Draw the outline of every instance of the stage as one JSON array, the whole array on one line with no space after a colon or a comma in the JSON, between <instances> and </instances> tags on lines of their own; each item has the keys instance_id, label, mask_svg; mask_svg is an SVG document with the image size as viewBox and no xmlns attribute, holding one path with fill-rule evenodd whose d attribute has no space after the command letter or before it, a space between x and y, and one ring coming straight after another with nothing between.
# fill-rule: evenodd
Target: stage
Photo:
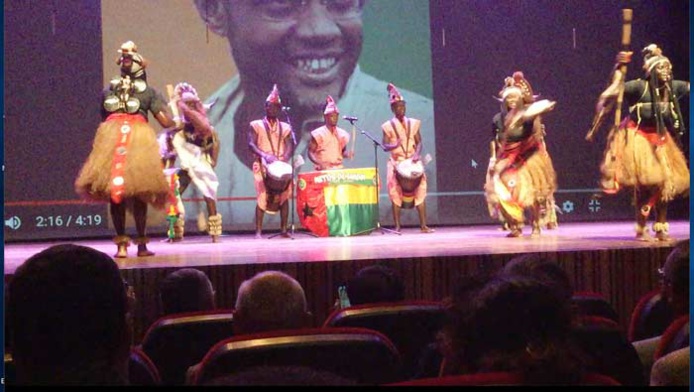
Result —
<instances>
[{"instance_id":1,"label":"stage","mask_svg":"<svg viewBox=\"0 0 694 392\"><path fill-rule=\"evenodd\" d=\"M199 268L210 276L216 291L218 308L233 308L237 288L242 281L258 272L269 269L283 270L293 276L304 286L315 324L320 324L329 314L337 293L337 288L364 266L378 262L384 263L398 271L405 282L407 299L441 300L448 295L456 276L484 271L494 271L517 254L540 252L563 267L572 279L575 290L600 292L604 294L617 310L622 326L626 329L629 315L639 297L657 286L656 269L662 264L675 242L639 242L634 240L634 222L626 221L607 223L561 223L557 229L543 232L540 238L530 238L530 228L526 227L522 238L507 238L497 225L437 227L435 233L423 234L416 228L404 228L401 235L376 230L369 235L346 237L314 237L297 230L291 238L267 238L276 232L266 231L261 239L255 239L252 234L224 234L218 243L212 243L208 236L189 236L181 243L167 243L164 238L152 238L148 248L157 255L144 258L135 257L136 245L129 248L130 257L116 260L125 278L135 289L138 301L135 325L135 340L139 340L160 312L157 291L161 279L171 271L184 267ZM98 249L112 255L117 248L109 239L95 240L18 243L5 243L4 280L9 281L16 268L30 256L56 243L73 242ZM670 224L670 235L677 240L688 239L690 235L690 222L673 220Z\"/></svg>"}]
</instances>

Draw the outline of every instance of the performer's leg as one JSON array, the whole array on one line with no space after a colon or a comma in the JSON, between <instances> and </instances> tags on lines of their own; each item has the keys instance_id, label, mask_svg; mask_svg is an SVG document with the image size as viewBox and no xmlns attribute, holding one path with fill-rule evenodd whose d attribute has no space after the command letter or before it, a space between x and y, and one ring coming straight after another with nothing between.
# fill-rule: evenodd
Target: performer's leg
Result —
<instances>
[{"instance_id":1,"label":"performer's leg","mask_svg":"<svg viewBox=\"0 0 694 392\"><path fill-rule=\"evenodd\" d=\"M262 226L263 222L264 212L260 207L256 205L255 217L256 225L255 237L256 239L260 239L261 238Z\"/></svg>"},{"instance_id":2,"label":"performer's leg","mask_svg":"<svg viewBox=\"0 0 694 392\"><path fill-rule=\"evenodd\" d=\"M653 226L653 230L656 234L656 238L661 241L668 241L672 240L668 232L669 230L669 225L667 222L667 214L668 202L658 201L656 204L656 220Z\"/></svg>"},{"instance_id":3,"label":"performer's leg","mask_svg":"<svg viewBox=\"0 0 694 392\"><path fill-rule=\"evenodd\" d=\"M136 242L138 245L138 250L137 254L139 257L150 256L154 255L154 252L149 251L146 245L149 241L146 235L146 231L147 211L148 207L146 203L139 199L135 198L133 200L133 216L135 221L136 229L138 236Z\"/></svg>"},{"instance_id":4,"label":"performer's leg","mask_svg":"<svg viewBox=\"0 0 694 392\"><path fill-rule=\"evenodd\" d=\"M636 240L641 241L651 241L652 239L646 227L648 217L650 213L650 206L648 206L649 193L644 189L635 188L634 193L634 199L635 217L636 223L635 227L636 235Z\"/></svg>"},{"instance_id":5,"label":"performer's leg","mask_svg":"<svg viewBox=\"0 0 694 392\"><path fill-rule=\"evenodd\" d=\"M531 222L532 228L531 237L535 238L540 236L541 232L540 222L541 210L541 202L535 201L531 207Z\"/></svg>"},{"instance_id":6,"label":"performer's leg","mask_svg":"<svg viewBox=\"0 0 694 392\"><path fill-rule=\"evenodd\" d=\"M218 214L216 208L216 201L213 199L208 197L204 197L208 213L208 232L211 237L213 242L217 242L219 237L222 233L222 218L221 214Z\"/></svg>"},{"instance_id":7,"label":"performer's leg","mask_svg":"<svg viewBox=\"0 0 694 392\"><path fill-rule=\"evenodd\" d=\"M399 232L401 227L400 222L400 217L401 207L398 206L394 203L392 203L392 208L394 224L395 228L394 229Z\"/></svg>"},{"instance_id":8,"label":"performer's leg","mask_svg":"<svg viewBox=\"0 0 694 392\"><path fill-rule=\"evenodd\" d=\"M286 200L281 204L280 208L281 230L281 236L289 239L289 235L287 229L288 216L289 208L289 204Z\"/></svg>"},{"instance_id":9,"label":"performer's leg","mask_svg":"<svg viewBox=\"0 0 694 392\"><path fill-rule=\"evenodd\" d=\"M510 232L506 237L520 237L522 234L522 222L517 222L501 207L500 211L508 225Z\"/></svg>"},{"instance_id":10,"label":"performer's leg","mask_svg":"<svg viewBox=\"0 0 694 392\"><path fill-rule=\"evenodd\" d=\"M433 233L435 230L428 227L426 223L426 207L425 202L424 200L421 204L416 207L418 212L420 223L420 230L424 233Z\"/></svg>"},{"instance_id":11,"label":"performer's leg","mask_svg":"<svg viewBox=\"0 0 694 392\"><path fill-rule=\"evenodd\" d=\"M116 236L113 240L117 247L117 252L113 257L119 258L123 258L127 257L127 248L130 243L130 238L125 235L125 218L126 210L125 203L117 203L110 202L109 205L112 222L116 231Z\"/></svg>"}]
</instances>

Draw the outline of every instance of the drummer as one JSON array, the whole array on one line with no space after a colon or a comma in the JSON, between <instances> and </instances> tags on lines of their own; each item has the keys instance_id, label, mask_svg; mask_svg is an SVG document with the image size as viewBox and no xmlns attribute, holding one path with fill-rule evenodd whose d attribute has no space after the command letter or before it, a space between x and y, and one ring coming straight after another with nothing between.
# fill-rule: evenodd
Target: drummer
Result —
<instances>
[{"instance_id":1,"label":"drummer","mask_svg":"<svg viewBox=\"0 0 694 392\"><path fill-rule=\"evenodd\" d=\"M406 102L398 90L393 84L389 83L387 87L390 100L391 110L394 114L393 118L383 123L381 127L383 132L383 144L385 148L391 155L387 163L387 184L389 197L392 203L392 208L395 230L399 232L401 227L400 215L403 208L408 209L416 207L419 217L421 233L431 233L435 230L428 227L426 221L426 210L425 199L427 191L427 183L421 160L422 143L420 130L421 120L405 116L406 112ZM414 165L421 165L421 176L408 183L413 189L404 190L396 171L396 167L401 164L405 165L410 163Z\"/></svg>"},{"instance_id":2,"label":"drummer","mask_svg":"<svg viewBox=\"0 0 694 392\"><path fill-rule=\"evenodd\" d=\"M268 190L265 182L268 166L278 161L288 164L292 151L291 127L288 123L280 121L278 117L282 111L282 106L277 85L274 85L272 90L266 100L265 105L266 116L262 119L251 121L247 136L249 148L257 157L252 167L257 198L257 202L255 214L255 238L261 238L262 226L265 212L274 214L278 211L267 208L271 205L279 205L281 236L286 238L290 237L287 230L288 206L288 201L292 193L291 180L287 181L286 188L277 192Z\"/></svg>"},{"instance_id":3,"label":"drummer","mask_svg":"<svg viewBox=\"0 0 694 392\"><path fill-rule=\"evenodd\" d=\"M311 131L311 139L308 148L308 157L315 165L315 170L343 169L343 158L353 158L353 151L348 151L347 147L350 140L350 136L348 132L337 126L339 111L334 100L331 96L327 96L325 107L323 112L324 116L325 125Z\"/></svg>"}]
</instances>

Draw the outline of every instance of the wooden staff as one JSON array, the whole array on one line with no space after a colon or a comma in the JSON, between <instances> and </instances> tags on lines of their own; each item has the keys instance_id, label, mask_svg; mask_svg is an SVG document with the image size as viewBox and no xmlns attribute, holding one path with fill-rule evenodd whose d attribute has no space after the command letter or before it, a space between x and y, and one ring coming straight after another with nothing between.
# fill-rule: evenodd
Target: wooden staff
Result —
<instances>
[{"instance_id":1,"label":"wooden staff","mask_svg":"<svg viewBox=\"0 0 694 392\"><path fill-rule=\"evenodd\" d=\"M633 13L631 9L622 9L622 38L621 42L622 46L622 51L628 51L631 38L631 26ZM618 95L616 102L615 119L615 129L619 127L621 116L621 106L623 102L624 86L624 81L626 80L627 64L620 64L619 69L621 80ZM590 129L586 135L585 140L592 141L595 133L602 123L605 114L611 110L612 104L609 104L601 109L601 110L594 118Z\"/></svg>"},{"instance_id":2,"label":"wooden staff","mask_svg":"<svg viewBox=\"0 0 694 392\"><path fill-rule=\"evenodd\" d=\"M628 51L631 39L631 26L633 13L631 9L622 9L622 18L623 22L622 27L622 51ZM626 63L622 63L619 68L622 78L617 99L615 111L615 121L614 123L615 129L618 129L621 121L621 107L623 102L625 79L626 81L627 67Z\"/></svg>"}]
</instances>

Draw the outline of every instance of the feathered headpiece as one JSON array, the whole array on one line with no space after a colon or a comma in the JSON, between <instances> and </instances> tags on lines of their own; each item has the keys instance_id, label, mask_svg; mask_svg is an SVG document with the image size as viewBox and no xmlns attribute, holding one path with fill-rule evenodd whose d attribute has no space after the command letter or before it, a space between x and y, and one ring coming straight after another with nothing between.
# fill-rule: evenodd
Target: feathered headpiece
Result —
<instances>
[{"instance_id":1,"label":"feathered headpiece","mask_svg":"<svg viewBox=\"0 0 694 392\"><path fill-rule=\"evenodd\" d=\"M279 91L276 84L274 84L272 90L266 99L266 103L270 103L277 104L281 105L281 101L279 93Z\"/></svg>"},{"instance_id":2,"label":"feathered headpiece","mask_svg":"<svg viewBox=\"0 0 694 392\"><path fill-rule=\"evenodd\" d=\"M540 95L534 95L531 86L521 71L517 71L510 77L506 77L504 80L504 84L501 90L499 91L497 100L502 101L509 95L513 93L519 94L523 99L524 103L529 104L535 101Z\"/></svg>"}]
</instances>

